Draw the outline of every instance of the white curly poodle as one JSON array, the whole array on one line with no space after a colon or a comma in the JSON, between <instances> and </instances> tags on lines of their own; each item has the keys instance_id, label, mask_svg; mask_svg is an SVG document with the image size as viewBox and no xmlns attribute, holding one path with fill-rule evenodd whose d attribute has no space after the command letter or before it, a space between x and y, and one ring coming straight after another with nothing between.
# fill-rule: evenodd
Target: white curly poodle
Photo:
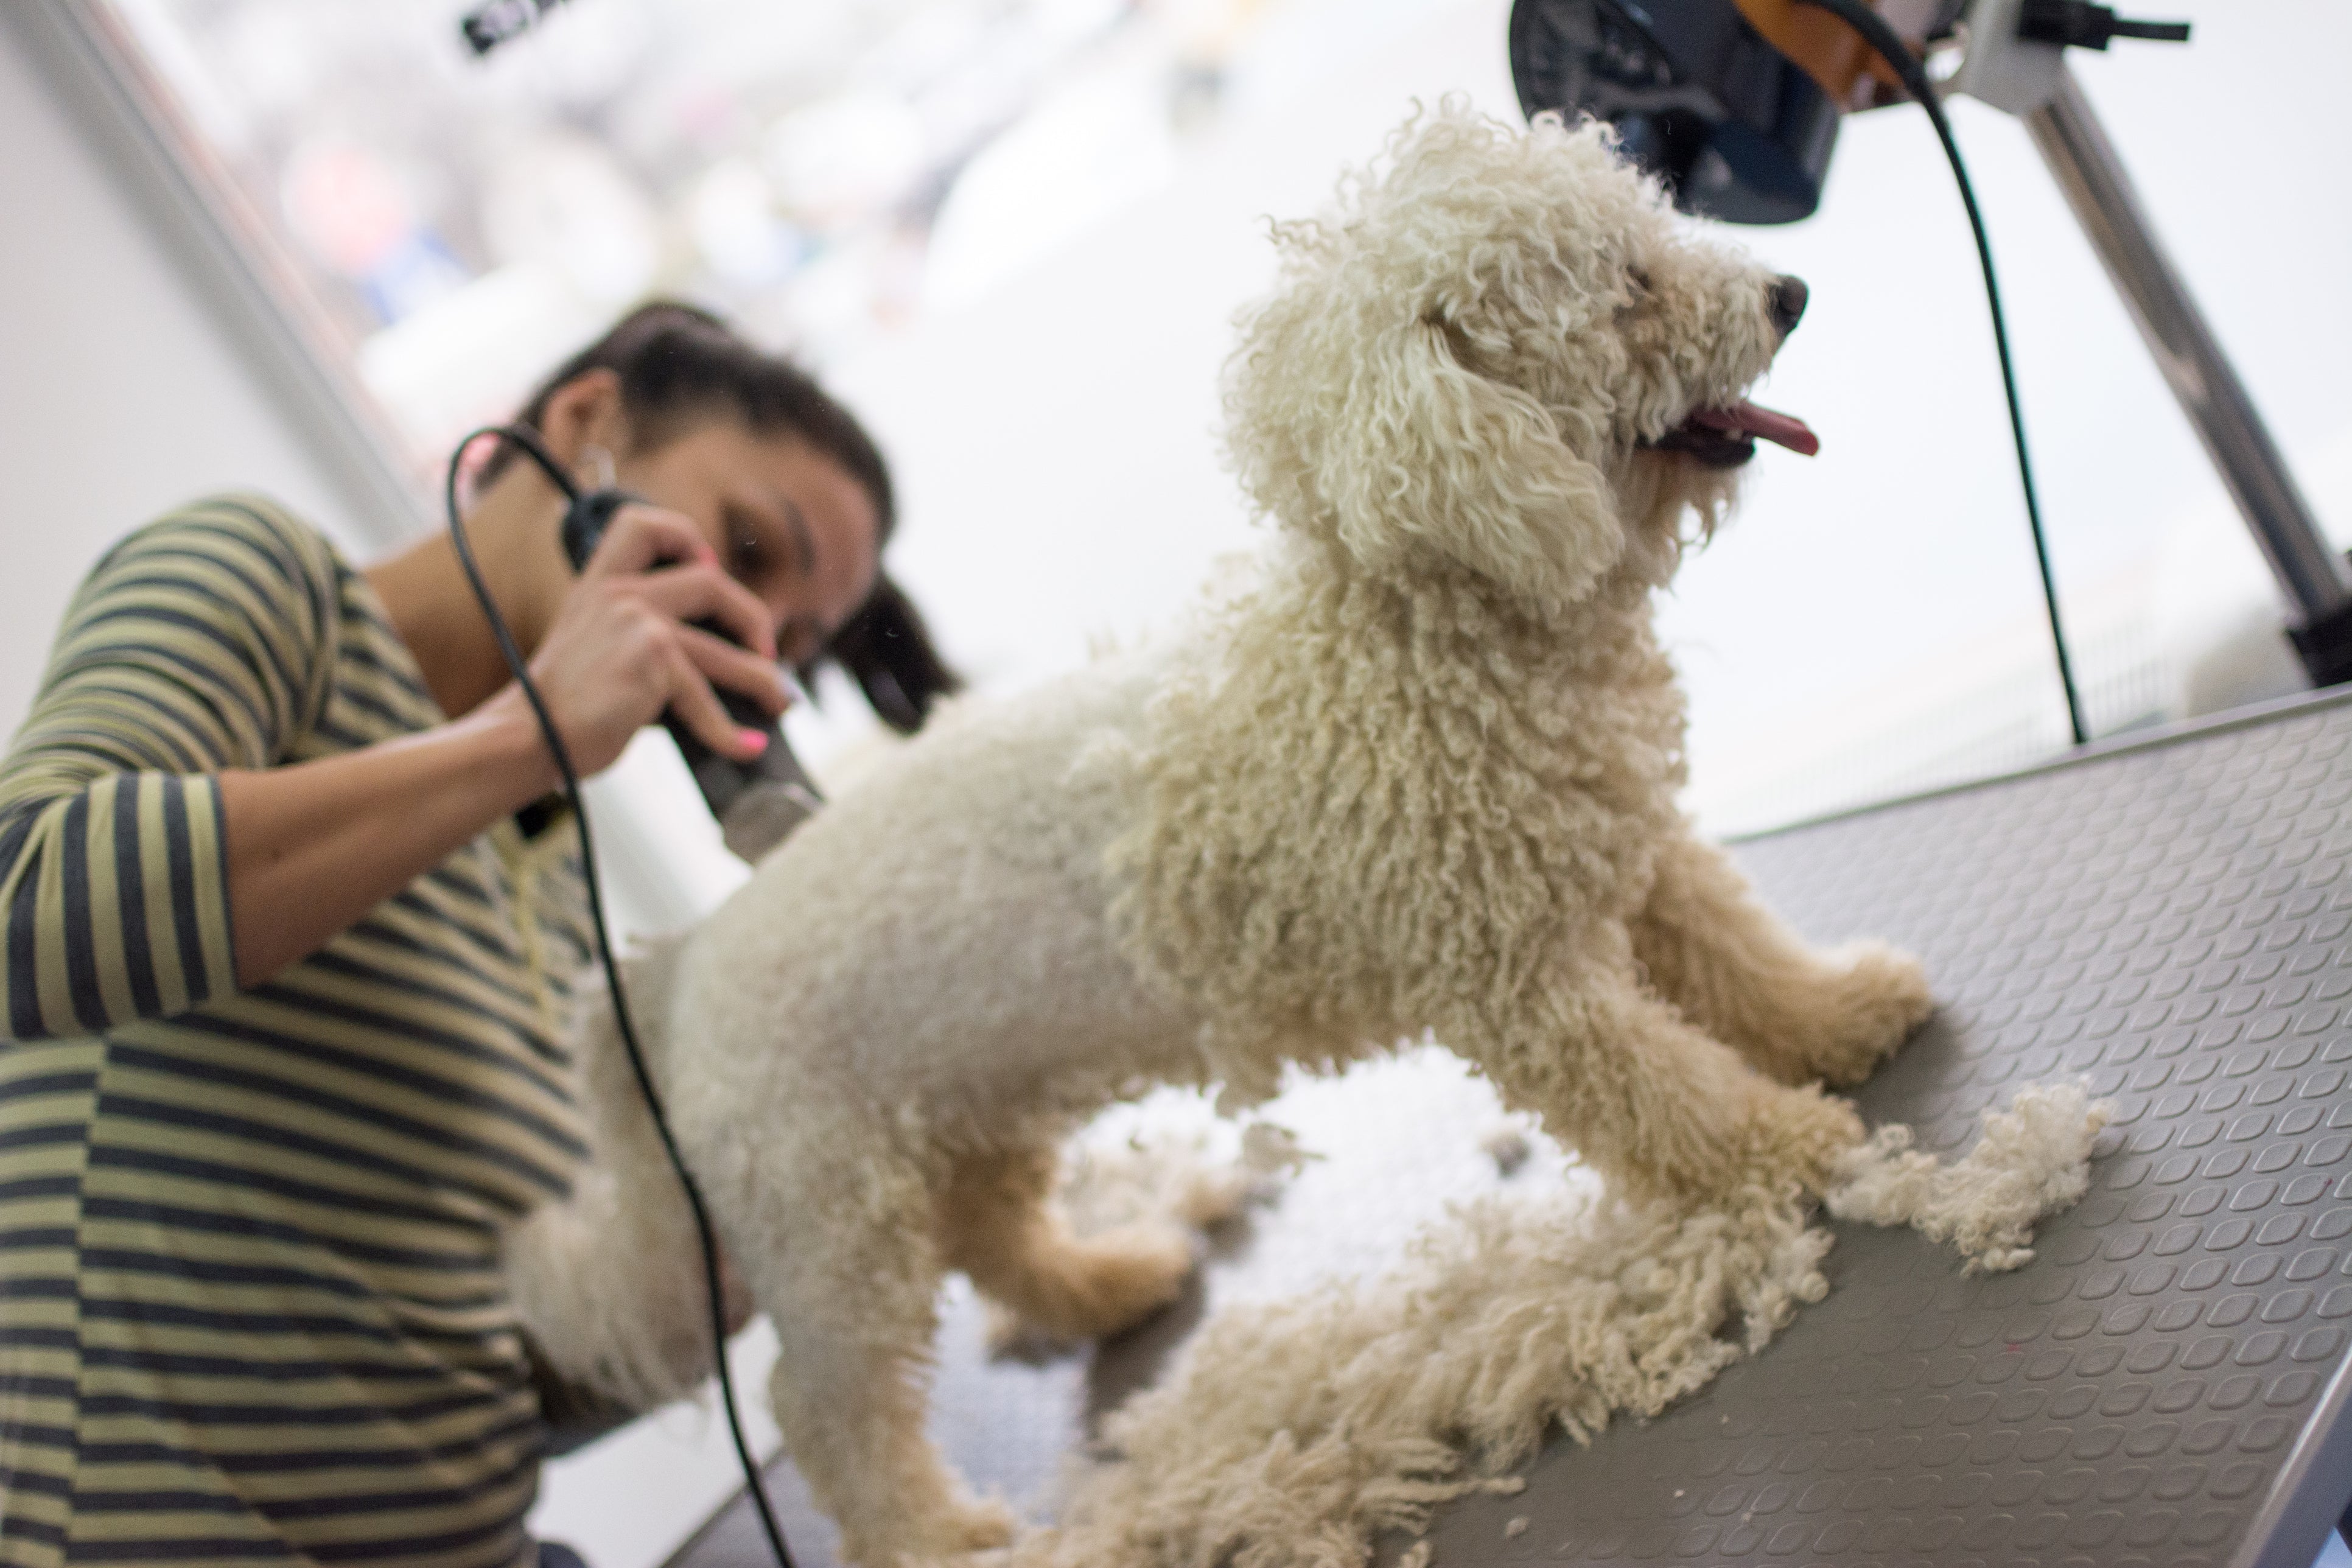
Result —
<instances>
[{"instance_id":1,"label":"white curly poodle","mask_svg":"<svg viewBox=\"0 0 2352 1568\"><path fill-rule=\"evenodd\" d=\"M1225 390L1232 461L1279 537L1252 579L1171 644L942 719L765 860L747 887L680 944L639 962L637 994L668 1105L737 1267L782 1341L771 1394L792 1454L861 1564L952 1554L1005 1542L1005 1511L969 1495L925 1436L926 1374L940 1273L955 1268L1024 1320L1063 1337L1118 1331L1173 1297L1192 1260L1172 1226L1076 1239L1045 1205L1059 1137L1106 1101L1161 1083L1218 1084L1227 1107L1270 1096L1286 1063L1327 1068L1431 1031L1628 1192L1706 1198L1744 1188L1820 1193L1862 1130L1851 1107L1813 1086L1858 1080L1930 1010L1917 964L1875 943L1817 954L1781 926L1680 815L1684 710L1650 606L1693 533L1711 528L1757 436L1811 449L1802 426L1742 401L1801 311L1804 288L1693 232L1593 128L1507 128L1451 103L1408 124L1328 217L1276 228L1283 274L1272 299L1245 316ZM525 1317L559 1365L640 1402L676 1392L708 1369L690 1232L617 1053L589 1042L600 1168L572 1204L531 1222L514 1247Z\"/></svg>"}]
</instances>

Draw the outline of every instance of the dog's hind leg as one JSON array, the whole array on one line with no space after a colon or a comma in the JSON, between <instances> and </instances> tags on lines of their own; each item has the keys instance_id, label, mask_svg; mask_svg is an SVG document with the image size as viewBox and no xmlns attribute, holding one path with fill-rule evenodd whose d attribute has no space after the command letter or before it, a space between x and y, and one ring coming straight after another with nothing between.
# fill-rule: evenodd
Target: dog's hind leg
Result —
<instances>
[{"instance_id":1,"label":"dog's hind leg","mask_svg":"<svg viewBox=\"0 0 2352 1568\"><path fill-rule=\"evenodd\" d=\"M1807 946L1759 900L1722 851L1686 833L1662 847L1649 904L1631 927L1635 953L1655 991L1703 1029L1735 1047L1757 1068L1787 1084L1822 1080L1837 1087L1860 1082L1932 1011L1933 999L1917 960L1878 942L1864 941L1820 952Z\"/></svg>"},{"instance_id":2,"label":"dog's hind leg","mask_svg":"<svg viewBox=\"0 0 2352 1568\"><path fill-rule=\"evenodd\" d=\"M822 1507L842 1529L844 1556L865 1568L893 1568L903 1558L946 1558L1009 1543L1014 1521L1002 1504L973 1499L927 1435L928 1388L940 1268L929 1226L929 1189L912 1162L874 1154L875 1142L854 1141L751 1162L762 1178L751 1215L761 1232L778 1241L755 1252L730 1242L779 1337L779 1357L770 1384L772 1405L789 1452ZM863 1158L837 1152L856 1146Z\"/></svg>"},{"instance_id":3,"label":"dog's hind leg","mask_svg":"<svg viewBox=\"0 0 2352 1568\"><path fill-rule=\"evenodd\" d=\"M977 1288L1051 1339L1065 1342L1108 1336L1131 1327L1175 1299L1194 1265L1188 1238L1172 1226L1145 1223L1125 1226L1084 1239L1074 1236L1048 1205L1057 1161L1050 1147L1030 1146L962 1156L955 1162L938 1205L939 1231L946 1263L968 1274Z\"/></svg>"}]
</instances>

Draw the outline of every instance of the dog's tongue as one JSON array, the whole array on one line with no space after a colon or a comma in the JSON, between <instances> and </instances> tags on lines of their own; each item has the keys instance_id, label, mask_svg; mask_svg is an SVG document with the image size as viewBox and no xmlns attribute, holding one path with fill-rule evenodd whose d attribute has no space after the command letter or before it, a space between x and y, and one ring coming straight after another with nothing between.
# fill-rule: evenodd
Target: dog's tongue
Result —
<instances>
[{"instance_id":1,"label":"dog's tongue","mask_svg":"<svg viewBox=\"0 0 2352 1568\"><path fill-rule=\"evenodd\" d=\"M1808 457L1818 454L1820 439L1801 419L1741 400L1727 407L1696 411L1691 420L1710 428L1734 435L1743 434L1765 439Z\"/></svg>"}]
</instances>

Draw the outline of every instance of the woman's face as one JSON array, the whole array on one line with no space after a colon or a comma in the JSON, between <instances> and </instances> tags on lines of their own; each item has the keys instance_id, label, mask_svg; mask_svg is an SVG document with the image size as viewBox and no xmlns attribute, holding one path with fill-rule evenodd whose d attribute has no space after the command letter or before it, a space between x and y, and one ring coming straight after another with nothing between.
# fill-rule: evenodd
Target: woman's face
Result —
<instances>
[{"instance_id":1,"label":"woman's face","mask_svg":"<svg viewBox=\"0 0 2352 1568\"><path fill-rule=\"evenodd\" d=\"M812 660L871 593L877 572L879 517L871 495L845 468L794 434L757 434L738 420L718 419L692 426L660 445L632 454L619 464L616 482L656 505L685 514L698 525L730 573L767 604L774 615L780 657L795 667Z\"/></svg>"}]
</instances>

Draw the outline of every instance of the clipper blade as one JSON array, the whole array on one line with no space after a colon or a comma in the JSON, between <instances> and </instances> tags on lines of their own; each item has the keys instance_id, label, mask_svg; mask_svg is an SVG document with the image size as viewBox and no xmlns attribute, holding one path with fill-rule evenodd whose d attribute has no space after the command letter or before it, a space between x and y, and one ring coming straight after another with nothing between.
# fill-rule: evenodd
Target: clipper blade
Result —
<instances>
[{"instance_id":1,"label":"clipper blade","mask_svg":"<svg viewBox=\"0 0 2352 1568\"><path fill-rule=\"evenodd\" d=\"M719 818L725 847L747 862L755 863L816 812L822 803L811 790L796 783L761 778L743 791Z\"/></svg>"}]
</instances>

